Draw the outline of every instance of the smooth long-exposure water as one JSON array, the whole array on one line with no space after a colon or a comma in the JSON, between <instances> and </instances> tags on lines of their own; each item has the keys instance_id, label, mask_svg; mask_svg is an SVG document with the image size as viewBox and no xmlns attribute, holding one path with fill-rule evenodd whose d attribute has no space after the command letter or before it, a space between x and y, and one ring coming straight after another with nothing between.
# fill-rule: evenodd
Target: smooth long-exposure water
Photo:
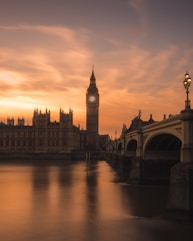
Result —
<instances>
[{"instance_id":1,"label":"smooth long-exposure water","mask_svg":"<svg viewBox=\"0 0 193 241\"><path fill-rule=\"evenodd\" d=\"M129 185L122 183L116 182L117 178L116 174L106 162L102 161L98 161L88 167L84 162L67 163L64 165L54 165L0 164L0 241L65 241L127 241L176 241L180 240L187 241L193 240L192 225L179 224L161 219L160 215L165 211L167 199L167 194L168 188L164 186L145 186Z\"/></svg>"}]
</instances>

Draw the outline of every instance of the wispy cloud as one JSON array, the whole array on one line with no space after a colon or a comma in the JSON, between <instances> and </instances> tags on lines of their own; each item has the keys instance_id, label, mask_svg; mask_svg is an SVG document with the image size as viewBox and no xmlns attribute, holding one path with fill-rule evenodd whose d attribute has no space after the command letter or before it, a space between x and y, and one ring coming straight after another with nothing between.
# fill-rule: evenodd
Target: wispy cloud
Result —
<instances>
[{"instance_id":1,"label":"wispy cloud","mask_svg":"<svg viewBox=\"0 0 193 241\"><path fill-rule=\"evenodd\" d=\"M86 88L88 87L92 64L95 64L95 73L100 94L100 128L101 132L109 132L116 128L119 132L123 122L128 124L140 108L147 119L150 113L155 114L156 119L161 119L164 113L177 112L183 105L183 98L176 98L176 93L179 97L183 92L181 85L183 74L186 69L193 69L193 50L186 49L182 49L176 44L166 46L156 52L146 48L138 42L123 42L118 38L109 38L108 35L98 38L101 49L105 50L108 45L108 50L104 51L98 51L98 48L93 48L93 39L94 33L85 29L72 29L60 26L44 26L18 25L16 26L0 26L0 33L3 31L5 38L10 39L10 35L14 37L14 41L5 41L1 43L0 73L1 97L0 102L2 113L1 118L14 110L16 117L21 110L28 114L35 107L45 108L48 107L56 113L60 107L68 109L70 107L74 109L75 124L80 123L85 129L85 100ZM133 6L140 7L141 1L132 1Z\"/></svg>"},{"instance_id":2,"label":"wispy cloud","mask_svg":"<svg viewBox=\"0 0 193 241\"><path fill-rule=\"evenodd\" d=\"M73 107L76 116L77 112L82 118L86 116L81 116L80 109L84 112L84 96L86 87L87 87L92 64L89 59L93 52L87 48L87 34L84 35L66 28L58 27L31 26L23 25L21 26L8 26L10 27L1 26L0 29L14 35L15 37L13 42L8 41L6 45L1 47L0 71L1 95L1 99L0 103L2 111L1 119L4 116L14 112L16 116L23 110L25 112L33 107L44 108L49 107L55 114L60 107L65 108ZM17 34L19 30L19 40L22 39L23 45L19 42L15 43ZM36 32L36 37L32 40L34 32ZM85 128L85 121L78 121L84 123L82 124ZM26 36L26 30L28 33Z\"/></svg>"},{"instance_id":3,"label":"wispy cloud","mask_svg":"<svg viewBox=\"0 0 193 241\"><path fill-rule=\"evenodd\" d=\"M142 6L143 0L129 0L128 2L130 6L136 10L136 11L140 11Z\"/></svg>"}]
</instances>

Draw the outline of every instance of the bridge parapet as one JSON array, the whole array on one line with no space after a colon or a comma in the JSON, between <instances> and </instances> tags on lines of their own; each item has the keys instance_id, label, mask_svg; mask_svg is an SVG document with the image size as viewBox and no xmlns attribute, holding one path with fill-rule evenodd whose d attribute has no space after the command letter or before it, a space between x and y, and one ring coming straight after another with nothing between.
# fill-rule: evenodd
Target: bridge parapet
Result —
<instances>
[{"instance_id":1,"label":"bridge parapet","mask_svg":"<svg viewBox=\"0 0 193 241\"><path fill-rule=\"evenodd\" d=\"M165 119L161 121L153 123L150 125L144 126L142 129L142 131L147 133L150 132L156 131L161 129L161 130L166 128L170 128L174 127L175 129L175 126L180 125L181 125L181 122L180 115L176 115L167 119Z\"/></svg>"},{"instance_id":2,"label":"bridge parapet","mask_svg":"<svg viewBox=\"0 0 193 241\"><path fill-rule=\"evenodd\" d=\"M122 143L122 153L125 154L128 152L127 147L130 143L130 142L135 140L137 142L136 149L136 155L134 156L144 159L145 157L145 151L149 142L156 136L164 134L168 134L177 138L181 141L182 141L182 121L180 118L181 115L177 115L173 116L158 122L155 122L151 124L142 127L136 130L133 130L129 132L126 132L124 136L123 136L119 139L119 143Z\"/></svg>"}]
</instances>

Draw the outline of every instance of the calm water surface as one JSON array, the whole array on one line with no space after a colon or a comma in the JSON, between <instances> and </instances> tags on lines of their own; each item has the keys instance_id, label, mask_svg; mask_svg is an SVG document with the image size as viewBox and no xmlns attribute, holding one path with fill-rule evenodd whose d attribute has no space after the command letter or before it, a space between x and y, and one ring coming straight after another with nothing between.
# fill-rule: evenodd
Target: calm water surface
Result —
<instances>
[{"instance_id":1,"label":"calm water surface","mask_svg":"<svg viewBox=\"0 0 193 241\"><path fill-rule=\"evenodd\" d=\"M117 178L115 173L107 163L103 161L99 161L86 168L85 162L68 163L64 165L13 165L0 164L0 241L7 241L96 241L156 241L176 241L180 240L187 241L193 240L192 225L178 224L160 219L160 215L165 211L168 187L154 186L144 186L130 185L116 182Z\"/></svg>"}]
</instances>

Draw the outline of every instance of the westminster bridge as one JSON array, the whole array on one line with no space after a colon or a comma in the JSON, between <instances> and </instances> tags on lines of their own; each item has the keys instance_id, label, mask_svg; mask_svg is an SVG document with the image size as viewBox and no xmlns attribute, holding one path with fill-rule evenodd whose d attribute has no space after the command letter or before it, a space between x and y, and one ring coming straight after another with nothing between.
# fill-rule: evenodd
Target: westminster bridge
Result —
<instances>
[{"instance_id":1,"label":"westminster bridge","mask_svg":"<svg viewBox=\"0 0 193 241\"><path fill-rule=\"evenodd\" d=\"M132 158L136 158L136 157L140 158L144 160L171 160L180 161L180 150L183 136L182 135L182 122L179 115L173 116L158 122L155 122L149 125L143 127L139 127L135 130L126 133L119 138L113 141L109 141L107 148L108 151Z\"/></svg>"},{"instance_id":2,"label":"westminster bridge","mask_svg":"<svg viewBox=\"0 0 193 241\"><path fill-rule=\"evenodd\" d=\"M169 183L170 189L168 199L168 210L172 213L177 211L181 215L189 220L193 221L193 141L193 110L190 108L186 108L177 115L171 116L166 119L143 126L138 125L138 127L134 130L130 130L122 131L120 138L113 140L109 140L106 147L107 149L107 160L110 164L120 175L123 179L130 183L147 183Z\"/></svg>"},{"instance_id":3,"label":"westminster bridge","mask_svg":"<svg viewBox=\"0 0 193 241\"><path fill-rule=\"evenodd\" d=\"M169 116L169 118L165 118L161 121L152 123L141 127L139 121L136 129L129 131L122 131L120 138L113 140L109 140L106 147L108 155L107 159L109 160L114 168L127 179L132 182L133 181L139 182L142 180L143 182L147 181L165 181L169 180L171 167L175 164L182 162L186 162L193 161L193 110L185 110L174 116ZM140 120L140 116L136 118Z\"/></svg>"}]
</instances>

